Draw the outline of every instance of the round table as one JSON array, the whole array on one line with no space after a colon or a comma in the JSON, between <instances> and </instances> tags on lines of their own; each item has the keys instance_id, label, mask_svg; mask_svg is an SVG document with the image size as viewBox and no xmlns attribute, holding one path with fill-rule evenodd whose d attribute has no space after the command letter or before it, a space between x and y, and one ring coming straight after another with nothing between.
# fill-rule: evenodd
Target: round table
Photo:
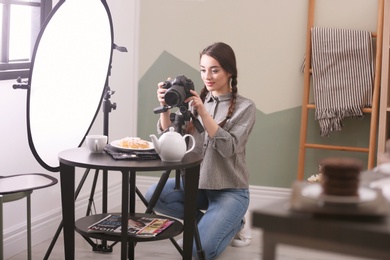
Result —
<instances>
[{"instance_id":1,"label":"round table","mask_svg":"<svg viewBox=\"0 0 390 260\"><path fill-rule=\"evenodd\" d=\"M121 212L122 216L135 212L135 194L136 172L149 171L161 171L182 170L185 180L184 184L185 194L184 222L183 237L183 259L192 259L192 249L195 227L196 199L199 181L199 171L202 158L200 155L193 153L187 153L181 162L164 162L160 160L114 160L111 156L104 152L100 153L91 153L86 147L81 147L64 151L59 153L61 190L63 219L63 227L65 254L65 259L70 260L75 259L75 203L74 199L75 185L75 168L79 167L83 168L122 172L122 201ZM121 260L134 259L134 255L128 255L128 250L127 219L123 218L122 224L121 241Z\"/></svg>"}]
</instances>

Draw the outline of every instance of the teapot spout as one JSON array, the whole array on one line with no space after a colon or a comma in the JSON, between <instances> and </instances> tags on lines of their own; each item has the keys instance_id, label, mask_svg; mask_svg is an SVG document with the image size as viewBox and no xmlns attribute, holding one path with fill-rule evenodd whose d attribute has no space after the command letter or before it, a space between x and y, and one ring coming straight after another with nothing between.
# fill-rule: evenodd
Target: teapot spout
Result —
<instances>
[{"instance_id":1,"label":"teapot spout","mask_svg":"<svg viewBox=\"0 0 390 260\"><path fill-rule=\"evenodd\" d=\"M159 141L155 135L153 134L151 134L150 137L153 144L154 148L159 155L160 153L160 146Z\"/></svg>"}]
</instances>

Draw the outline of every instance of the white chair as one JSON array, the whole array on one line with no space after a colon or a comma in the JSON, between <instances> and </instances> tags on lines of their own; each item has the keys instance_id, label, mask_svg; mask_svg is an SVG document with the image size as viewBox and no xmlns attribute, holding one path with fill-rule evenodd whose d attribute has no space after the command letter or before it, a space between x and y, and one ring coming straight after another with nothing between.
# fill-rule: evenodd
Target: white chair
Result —
<instances>
[{"instance_id":1,"label":"white chair","mask_svg":"<svg viewBox=\"0 0 390 260\"><path fill-rule=\"evenodd\" d=\"M28 260L31 260L32 256L31 251L31 200L30 196L33 190L39 189L54 185L59 181L55 178L45 174L35 173L30 173L28 174L22 174L7 176L0 176L0 260L4 260L3 229L3 203L15 201L26 197L27 203L27 242Z\"/></svg>"}]
</instances>

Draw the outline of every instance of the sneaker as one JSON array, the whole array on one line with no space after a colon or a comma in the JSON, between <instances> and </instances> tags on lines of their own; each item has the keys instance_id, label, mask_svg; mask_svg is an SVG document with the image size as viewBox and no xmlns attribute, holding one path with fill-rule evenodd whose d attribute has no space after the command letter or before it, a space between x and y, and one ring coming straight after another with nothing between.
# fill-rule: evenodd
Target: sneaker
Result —
<instances>
[{"instance_id":1,"label":"sneaker","mask_svg":"<svg viewBox=\"0 0 390 260\"><path fill-rule=\"evenodd\" d=\"M231 243L232 246L237 247L243 247L247 246L251 244L251 231L249 223L247 223L246 218L247 217L245 215L243 220L244 224L240 231L236 234ZM247 211L246 215L249 213Z\"/></svg>"}]
</instances>

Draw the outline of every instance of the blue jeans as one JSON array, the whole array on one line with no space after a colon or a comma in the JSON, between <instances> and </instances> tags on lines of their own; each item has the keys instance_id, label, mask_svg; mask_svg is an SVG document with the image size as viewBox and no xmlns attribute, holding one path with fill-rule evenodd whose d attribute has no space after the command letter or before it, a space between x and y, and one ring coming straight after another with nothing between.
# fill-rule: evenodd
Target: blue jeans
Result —
<instances>
[{"instance_id":1,"label":"blue jeans","mask_svg":"<svg viewBox=\"0 0 390 260\"><path fill-rule=\"evenodd\" d=\"M223 251L230 243L236 234L241 228L243 224L243 219L249 205L249 189L204 190L200 189L198 192L197 203L197 218L199 234L202 246L205 253L206 259L214 259L223 252ZM179 219L183 219L184 215L184 193L182 183L181 189L175 190L175 178L169 178L154 209L157 212ZM145 195L146 200L150 201L152 195L155 189L157 184L155 184L150 187ZM193 251L196 258L196 247L194 242Z\"/></svg>"}]
</instances>

